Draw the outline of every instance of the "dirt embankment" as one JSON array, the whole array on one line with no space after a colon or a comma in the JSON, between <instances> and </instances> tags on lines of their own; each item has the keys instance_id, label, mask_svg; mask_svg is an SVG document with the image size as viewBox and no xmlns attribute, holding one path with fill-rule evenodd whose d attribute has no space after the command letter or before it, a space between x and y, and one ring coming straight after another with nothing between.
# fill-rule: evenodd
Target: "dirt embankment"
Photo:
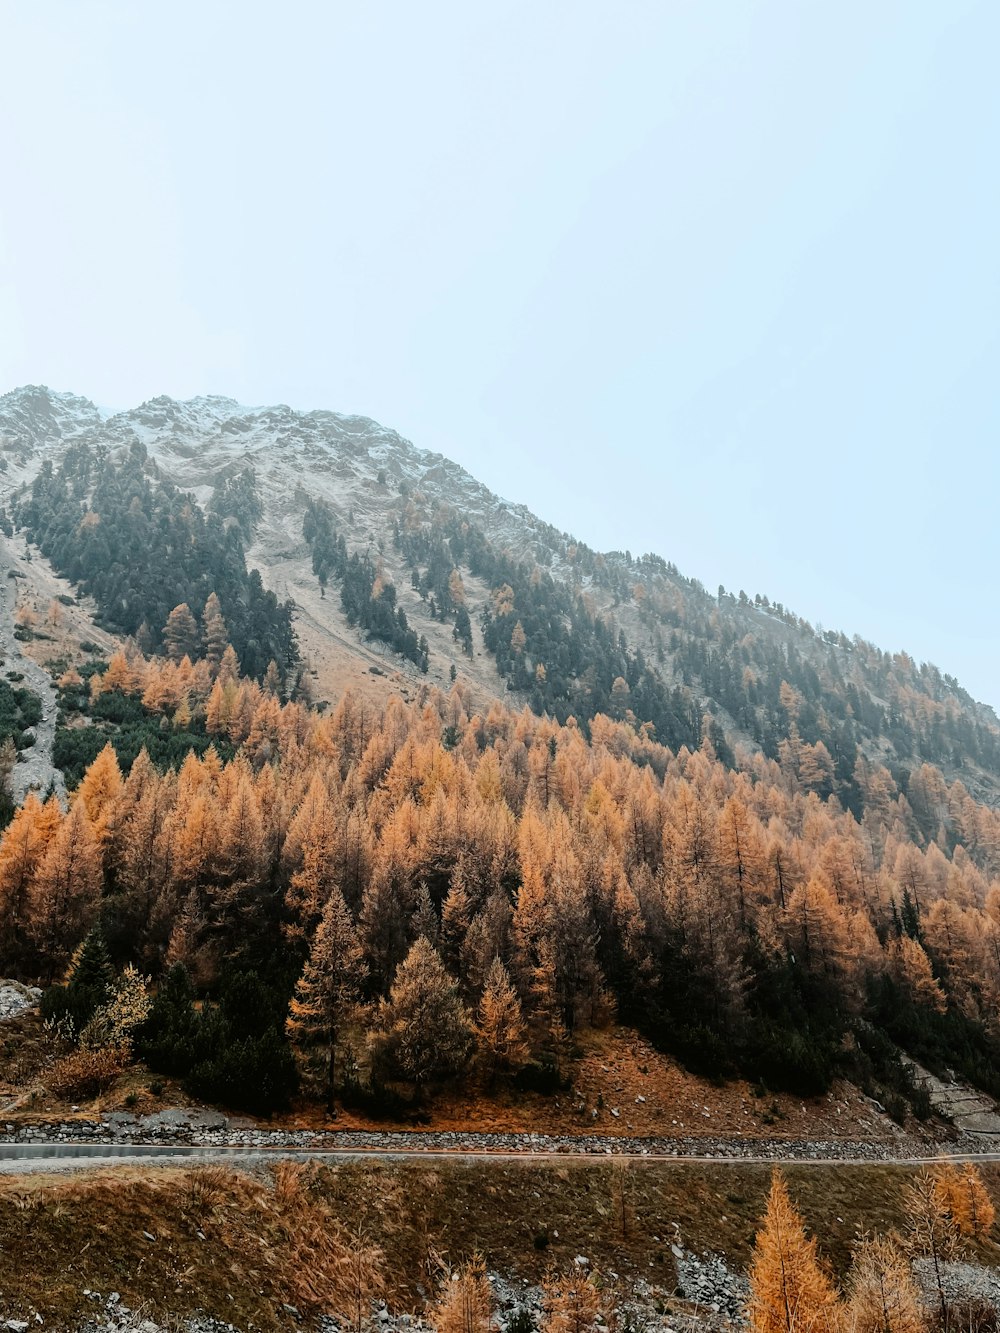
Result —
<instances>
[{"instance_id":1,"label":"dirt embankment","mask_svg":"<svg viewBox=\"0 0 1000 1333\"><path fill-rule=\"evenodd\" d=\"M638 1163L624 1172L609 1163L496 1163L355 1161L332 1168L239 1172L217 1167L146 1174L129 1170L68 1180L24 1179L0 1181L0 1315L41 1316L45 1327L76 1327L93 1312L92 1292L113 1293L153 1318L203 1312L233 1328L295 1329L328 1304L321 1286L338 1237L358 1235L381 1250L390 1310L421 1313L446 1268L476 1253L514 1290L575 1266L599 1271L615 1292L647 1291L658 1314L692 1312L688 1256L718 1256L732 1273L745 1270L771 1178L768 1165ZM906 1228L905 1188L915 1168L885 1165L824 1167L796 1165L785 1170L792 1195L835 1275L842 1277L860 1235ZM986 1241L968 1256L979 1264L997 1264L997 1247ZM997 1167L983 1170L989 1190L998 1197ZM404 1324L386 1315L380 1326L394 1330Z\"/></svg>"}]
</instances>

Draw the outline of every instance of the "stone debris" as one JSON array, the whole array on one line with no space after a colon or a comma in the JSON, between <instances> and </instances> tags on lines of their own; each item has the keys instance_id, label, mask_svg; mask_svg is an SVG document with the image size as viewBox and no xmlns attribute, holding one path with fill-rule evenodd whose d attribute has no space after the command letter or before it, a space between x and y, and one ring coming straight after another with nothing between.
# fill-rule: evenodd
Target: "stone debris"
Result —
<instances>
[{"instance_id":1,"label":"stone debris","mask_svg":"<svg viewBox=\"0 0 1000 1333\"><path fill-rule=\"evenodd\" d=\"M749 1288L747 1278L731 1269L721 1257L713 1253L693 1254L674 1242L671 1246L676 1261L677 1287L673 1293L651 1285L642 1278L623 1283L616 1272L601 1273L601 1282L613 1284L615 1313L620 1327L646 1330L650 1333L723 1333L744 1327ZM72 1327L72 1333L242 1333L236 1326L201 1313L186 1317L170 1314L165 1324L152 1317L149 1307L129 1308L117 1291L105 1296L85 1288L81 1294L92 1304L92 1311ZM490 1271L488 1277L495 1304L494 1329L502 1333L512 1326L539 1328L544 1313L541 1288L523 1279ZM1000 1270L958 1261L942 1264L945 1293L948 1302L982 1301L1000 1312ZM420 1315L393 1312L381 1301L372 1304L366 1324L369 1333L419 1333L434 1327ZM937 1302L931 1261L917 1260L913 1269L929 1303ZM0 1318L0 1333L29 1333L31 1321L23 1316ZM343 1321L325 1314L315 1321L320 1333L346 1333ZM291 1329L299 1327L303 1319L298 1308L284 1303L279 1310ZM590 1262L580 1255L575 1262L582 1267Z\"/></svg>"},{"instance_id":2,"label":"stone debris","mask_svg":"<svg viewBox=\"0 0 1000 1333\"><path fill-rule=\"evenodd\" d=\"M959 1261L942 1261L940 1265L943 1289L948 1303L984 1302L1000 1314L1000 1269ZM913 1262L914 1275L928 1305L934 1306L939 1299L933 1263L929 1258L919 1258Z\"/></svg>"},{"instance_id":3,"label":"stone debris","mask_svg":"<svg viewBox=\"0 0 1000 1333\"><path fill-rule=\"evenodd\" d=\"M14 980L0 980L0 1021L12 1019L36 1007L41 999L42 991L36 987L26 986Z\"/></svg>"},{"instance_id":4,"label":"stone debris","mask_svg":"<svg viewBox=\"0 0 1000 1333\"><path fill-rule=\"evenodd\" d=\"M703 1307L715 1314L737 1319L743 1317L749 1296L749 1284L745 1276L733 1271L720 1256L711 1253L696 1255L673 1245L678 1284L677 1295L699 1307Z\"/></svg>"},{"instance_id":5,"label":"stone debris","mask_svg":"<svg viewBox=\"0 0 1000 1333\"><path fill-rule=\"evenodd\" d=\"M468 1131L292 1130L262 1128L211 1110L175 1108L140 1117L124 1111L105 1112L100 1119L22 1123L0 1121L0 1143L88 1143L123 1146L175 1144L195 1148L325 1149L350 1152L385 1151L565 1154L780 1160L835 1160L857 1162L884 1162L928 1156L927 1145L917 1140L796 1139L700 1136L672 1137L621 1135L550 1135L534 1133L491 1133ZM961 1136L949 1142L949 1151L957 1153L982 1150L974 1136Z\"/></svg>"}]
</instances>

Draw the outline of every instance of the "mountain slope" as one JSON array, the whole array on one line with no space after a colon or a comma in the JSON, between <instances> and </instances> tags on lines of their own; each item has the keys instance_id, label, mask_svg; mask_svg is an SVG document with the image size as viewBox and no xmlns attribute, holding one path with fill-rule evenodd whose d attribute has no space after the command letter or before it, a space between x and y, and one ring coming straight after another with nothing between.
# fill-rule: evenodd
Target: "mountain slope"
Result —
<instances>
[{"instance_id":1,"label":"mountain slope","mask_svg":"<svg viewBox=\"0 0 1000 1333\"><path fill-rule=\"evenodd\" d=\"M936 669L829 631L821 635L778 603L721 593L715 598L659 557L594 552L520 507L505 503L450 460L416 448L394 432L364 418L278 407L250 408L213 396L180 403L162 397L106 419L87 399L26 387L0 398L0 456L8 465L0 483L33 537L47 544L26 489L46 461L58 468L69 444L93 458L135 450L149 454L144 464L241 532L248 564L257 566L268 589L296 603L295 627L321 696L372 682L411 692L424 680L446 687L453 667L484 705L502 694L563 719L604 713L652 724L658 738L674 748L710 741L729 760L735 747L763 751L803 786L862 810L865 784L884 766L889 787L906 792L911 774L928 762L989 805L1000 801L1000 731L995 714ZM324 552L304 540L303 523L310 505L321 507L343 552L323 595ZM414 640L426 639L426 672L392 650L401 637L383 632L387 598L395 615L402 609ZM344 561L354 555L366 564L351 576L369 580L360 608L338 595ZM116 613L105 606L102 620L114 628Z\"/></svg>"}]
</instances>

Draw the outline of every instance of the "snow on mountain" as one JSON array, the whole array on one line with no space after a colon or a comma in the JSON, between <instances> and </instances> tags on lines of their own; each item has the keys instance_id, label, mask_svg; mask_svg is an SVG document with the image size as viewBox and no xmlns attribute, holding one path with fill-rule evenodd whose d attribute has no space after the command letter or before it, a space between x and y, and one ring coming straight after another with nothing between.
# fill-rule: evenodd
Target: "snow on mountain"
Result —
<instances>
[{"instance_id":1,"label":"snow on mountain","mask_svg":"<svg viewBox=\"0 0 1000 1333\"><path fill-rule=\"evenodd\" d=\"M172 482L204 499L221 479L237 474L248 464L254 468L265 507L262 538L301 541L301 533L287 531L291 510L301 512L305 498L327 499L344 524L351 510L368 509L372 493L398 492L402 485L423 495L432 506L444 504L457 508L498 544L549 560L571 540L535 517L526 507L504 502L457 464L439 454L418 448L394 431L362 416L325 411L299 412L287 406L247 407L225 397L205 396L183 401L161 396L105 419L97 406L84 398L29 385L0 397L0 448L19 460L2 489L9 491L29 480L43 460L74 439L120 448L140 441Z\"/></svg>"},{"instance_id":2,"label":"snow on mountain","mask_svg":"<svg viewBox=\"0 0 1000 1333\"><path fill-rule=\"evenodd\" d=\"M433 620L409 585L409 574L392 545L392 510L404 490L431 515L443 506L459 511L499 546L551 564L570 542L524 508L504 502L458 465L440 455L416 447L397 433L365 417L326 411L299 412L285 405L248 407L226 397L204 396L182 402L163 396L107 417L88 399L31 385L0 397L0 480L0 499L7 499L33 478L47 457L55 460L68 443L81 442L117 449L141 443L167 478L206 505L218 484L252 466L264 512L247 558L280 597L291 597L299 607L297 626L308 656L334 669L329 688L343 686L338 672L345 650L362 672L392 667L397 683L415 673L379 644L365 643L344 621L337 597L320 597L301 527L306 505L311 498L328 502L351 548L378 553L398 590L399 603L430 640L433 660L430 681L444 685L456 650L449 626ZM487 653L462 669L491 696L506 691ZM470 583L469 592L482 605L490 591Z\"/></svg>"}]
</instances>

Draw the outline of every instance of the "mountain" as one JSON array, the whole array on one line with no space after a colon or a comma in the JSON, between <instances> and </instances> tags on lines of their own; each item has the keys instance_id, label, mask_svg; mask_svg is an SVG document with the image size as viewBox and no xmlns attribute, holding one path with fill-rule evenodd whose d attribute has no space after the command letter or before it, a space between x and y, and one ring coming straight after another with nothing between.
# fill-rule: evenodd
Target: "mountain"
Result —
<instances>
[{"instance_id":1,"label":"mountain","mask_svg":"<svg viewBox=\"0 0 1000 1333\"><path fill-rule=\"evenodd\" d=\"M297 1089L399 1116L459 1074L546 1096L564 1092L579 1034L630 1030L695 1074L816 1097L845 1077L887 1106L900 1125L933 1112L908 1060L1000 1095L1000 732L995 715L934 668L813 626L767 598L708 591L659 556L596 552L492 494L462 469L364 418L243 406L224 398L155 401L109 416L84 399L32 388L0 398L0 529L6 536L0 630L6 680L0 855L0 967L22 981L50 983L43 1014L78 1035L110 1019L112 991L128 1013L146 1013L141 1058L194 1096L261 1113L289 1106ZM78 1064L58 1094L76 1101Z\"/></svg>"},{"instance_id":2,"label":"mountain","mask_svg":"<svg viewBox=\"0 0 1000 1333\"><path fill-rule=\"evenodd\" d=\"M244 558L275 596L244 633L255 671L290 651L277 608L289 601L302 659L318 698L335 698L347 685L384 697L397 689L410 698L424 681L448 688L453 671L485 706L492 697L586 725L596 713L635 718L671 748L698 748L707 738L726 761L761 751L822 797L834 794L860 816L865 786L880 769L894 790L907 793L912 774L928 763L981 802L1000 803L1000 727L995 714L937 668L834 631L819 632L776 600L707 590L659 556L593 551L520 506L507 503L442 455L427 452L367 418L278 406L250 408L218 396L178 402L164 396L110 417L85 398L30 386L0 397L0 494L18 522L60 569L97 596L99 624L132 635L142 626L154 646L177 591L171 584L143 615L111 577L116 559L101 546L89 557L101 568L90 578L77 539L82 507L107 507L124 547L117 563L123 569L135 548L113 492L129 471L192 499L218 537L219 564ZM192 600L210 586L202 575L189 579ZM230 569L234 595L241 603L250 595Z\"/></svg>"}]
</instances>

